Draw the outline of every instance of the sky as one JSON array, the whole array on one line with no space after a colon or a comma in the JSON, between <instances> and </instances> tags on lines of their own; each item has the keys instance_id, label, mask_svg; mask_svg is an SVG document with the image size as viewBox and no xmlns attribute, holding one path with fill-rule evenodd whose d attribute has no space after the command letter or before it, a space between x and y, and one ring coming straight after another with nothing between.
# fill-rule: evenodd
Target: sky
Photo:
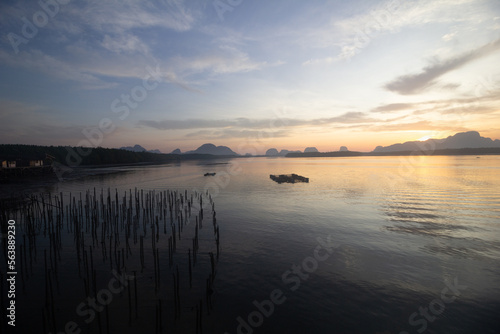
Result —
<instances>
[{"instance_id":1,"label":"sky","mask_svg":"<svg viewBox=\"0 0 500 334\"><path fill-rule=\"evenodd\" d=\"M21 144L118 147L138 145L168 153L177 148L185 151L194 149L205 143L228 146L238 153L262 154L269 148L302 150L311 145L321 151L337 151L341 145L356 151L370 151L379 145L431 138L443 138L458 132L476 130L486 137L500 140L500 2L496 0L397 0L383 1L203 0L197 1L167 0L150 1L116 0L65 0L17 1L3 0L0 5L0 143Z\"/></svg>"}]
</instances>

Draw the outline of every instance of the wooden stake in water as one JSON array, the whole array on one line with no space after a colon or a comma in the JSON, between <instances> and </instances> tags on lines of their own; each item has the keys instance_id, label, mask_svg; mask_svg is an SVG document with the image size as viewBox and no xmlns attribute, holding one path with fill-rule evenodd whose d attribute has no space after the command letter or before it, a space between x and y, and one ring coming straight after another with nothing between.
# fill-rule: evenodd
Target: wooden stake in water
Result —
<instances>
[{"instance_id":1,"label":"wooden stake in water","mask_svg":"<svg viewBox=\"0 0 500 334\"><path fill-rule=\"evenodd\" d=\"M106 321L106 326L107 332L108 334L110 333L109 324L109 317L108 304L105 305Z\"/></svg>"},{"instance_id":2,"label":"wooden stake in water","mask_svg":"<svg viewBox=\"0 0 500 334\"><path fill-rule=\"evenodd\" d=\"M134 272L134 285L135 303L135 308L136 318L138 318L138 304L137 287L137 273L136 271L132 271Z\"/></svg>"},{"instance_id":3,"label":"wooden stake in water","mask_svg":"<svg viewBox=\"0 0 500 334\"><path fill-rule=\"evenodd\" d=\"M132 321L132 310L131 293L131 284L127 284L128 290L128 295L129 313L129 325L131 325Z\"/></svg>"},{"instance_id":4,"label":"wooden stake in water","mask_svg":"<svg viewBox=\"0 0 500 334\"><path fill-rule=\"evenodd\" d=\"M188 259L189 275L189 280L190 288L192 288L192 272L191 255L191 249L188 249Z\"/></svg>"},{"instance_id":5,"label":"wooden stake in water","mask_svg":"<svg viewBox=\"0 0 500 334\"><path fill-rule=\"evenodd\" d=\"M156 248L156 263L157 271L157 275L158 289L160 286L160 275L159 258L159 250L160 249Z\"/></svg>"}]
</instances>

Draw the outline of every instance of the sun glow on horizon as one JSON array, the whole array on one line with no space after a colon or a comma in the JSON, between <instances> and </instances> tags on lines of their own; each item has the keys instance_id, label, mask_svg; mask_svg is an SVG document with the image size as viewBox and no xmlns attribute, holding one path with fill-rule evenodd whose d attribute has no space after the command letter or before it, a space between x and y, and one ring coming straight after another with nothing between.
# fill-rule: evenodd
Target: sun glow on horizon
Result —
<instances>
[{"instance_id":1,"label":"sun glow on horizon","mask_svg":"<svg viewBox=\"0 0 500 334\"><path fill-rule=\"evenodd\" d=\"M424 136L418 139L418 141L425 141L432 138L431 136L427 135L428 136Z\"/></svg>"}]
</instances>

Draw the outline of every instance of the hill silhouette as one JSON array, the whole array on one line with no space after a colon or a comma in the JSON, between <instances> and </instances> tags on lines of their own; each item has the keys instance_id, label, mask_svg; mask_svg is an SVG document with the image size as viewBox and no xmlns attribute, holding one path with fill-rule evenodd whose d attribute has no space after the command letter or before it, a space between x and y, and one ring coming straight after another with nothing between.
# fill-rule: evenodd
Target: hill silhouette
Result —
<instances>
[{"instance_id":1,"label":"hill silhouette","mask_svg":"<svg viewBox=\"0 0 500 334\"><path fill-rule=\"evenodd\" d=\"M137 144L132 147L132 146L121 147L120 149L123 150L125 150L133 152L147 152L161 154L162 152L157 149L151 150L147 150L143 147L140 145Z\"/></svg>"},{"instance_id":2,"label":"hill silhouette","mask_svg":"<svg viewBox=\"0 0 500 334\"><path fill-rule=\"evenodd\" d=\"M207 154L219 156L237 156L238 154L230 149L229 147L225 146L214 146L216 145L209 143L207 143L202 145L195 150L189 151L184 154Z\"/></svg>"},{"instance_id":3,"label":"hill silhouette","mask_svg":"<svg viewBox=\"0 0 500 334\"><path fill-rule=\"evenodd\" d=\"M476 131L470 131L456 134L443 139L429 139L425 141L410 141L403 143L394 144L386 147L378 146L372 151L375 153L404 151L416 151L424 149L427 150L440 150L453 149L476 148L500 148L500 139L493 140L490 138L483 137Z\"/></svg>"},{"instance_id":4,"label":"hill silhouette","mask_svg":"<svg viewBox=\"0 0 500 334\"><path fill-rule=\"evenodd\" d=\"M491 138L483 137L476 131L469 131L455 134L446 138L438 139L429 139L425 141L410 141L403 143L399 143L387 146L378 146L371 152L361 152L349 151L343 145L339 151L329 152L291 153L286 155L288 157L334 157L357 156L378 156L433 155L486 155L491 154L496 155L500 154L500 139L492 140Z\"/></svg>"}]
</instances>

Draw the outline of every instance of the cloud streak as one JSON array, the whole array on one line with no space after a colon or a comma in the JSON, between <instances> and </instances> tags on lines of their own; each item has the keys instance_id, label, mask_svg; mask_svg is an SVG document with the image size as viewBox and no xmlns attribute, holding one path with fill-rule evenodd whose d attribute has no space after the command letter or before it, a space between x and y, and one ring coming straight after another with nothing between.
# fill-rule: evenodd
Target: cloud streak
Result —
<instances>
[{"instance_id":1,"label":"cloud streak","mask_svg":"<svg viewBox=\"0 0 500 334\"><path fill-rule=\"evenodd\" d=\"M418 94L436 83L437 79L447 73L457 69L471 62L488 55L496 51L500 48L500 39L496 40L470 52L454 58L446 60L427 66L420 73L416 74L403 75L386 84L384 88L390 91L405 95Z\"/></svg>"},{"instance_id":2,"label":"cloud streak","mask_svg":"<svg viewBox=\"0 0 500 334\"><path fill-rule=\"evenodd\" d=\"M37 71L45 74L54 77L64 80L72 81L81 83L87 88L96 89L109 88L114 86L114 84L105 82L93 74L89 73L55 57L38 50L22 51L17 57L13 57L8 53L0 49L0 61L13 67L19 67Z\"/></svg>"},{"instance_id":3,"label":"cloud streak","mask_svg":"<svg viewBox=\"0 0 500 334\"><path fill-rule=\"evenodd\" d=\"M222 139L243 138L258 138L256 139L274 138L289 137L289 131L283 130L270 131L250 130L243 130L225 129L220 130L202 130L186 134L185 137L198 139L198 138L214 140Z\"/></svg>"},{"instance_id":4,"label":"cloud streak","mask_svg":"<svg viewBox=\"0 0 500 334\"><path fill-rule=\"evenodd\" d=\"M258 120L245 118L238 118L234 119L221 119L217 120L209 119L166 120L161 121L147 120L141 120L137 122L137 125L141 127L147 127L159 130L175 130L198 129L234 128L257 129L267 128L277 126L276 120L270 119L262 119ZM297 124L297 121L292 119L279 119L280 123L285 124Z\"/></svg>"},{"instance_id":5,"label":"cloud streak","mask_svg":"<svg viewBox=\"0 0 500 334\"><path fill-rule=\"evenodd\" d=\"M473 0L445 0L441 1L423 0L415 2L409 1L398 1L388 0L376 4L369 10L353 16L339 19L332 15L328 23L315 30L308 32L306 39L300 41L308 47L332 49L337 55L332 54L327 57L309 59L301 64L306 65L327 65L344 60L349 60L358 54L374 40L385 34L395 34L407 27L423 26L433 22L446 23L452 23L458 27L472 23L478 25L484 21L484 17L475 13L488 10ZM331 12L325 9L326 14Z\"/></svg>"},{"instance_id":6,"label":"cloud streak","mask_svg":"<svg viewBox=\"0 0 500 334\"><path fill-rule=\"evenodd\" d=\"M410 103L394 103L390 104L382 105L371 110L372 112L381 113L387 113L395 111L406 110L412 108L414 105Z\"/></svg>"},{"instance_id":7,"label":"cloud streak","mask_svg":"<svg viewBox=\"0 0 500 334\"><path fill-rule=\"evenodd\" d=\"M368 126L363 130L368 131L380 132L415 131L430 131L428 130L443 131L447 130L454 131L466 131L470 130L460 125L451 123L449 121L437 122L425 120L420 120L420 121L392 124L381 124L370 126Z\"/></svg>"},{"instance_id":8,"label":"cloud streak","mask_svg":"<svg viewBox=\"0 0 500 334\"><path fill-rule=\"evenodd\" d=\"M205 72L214 75L226 74L244 72L248 72L261 69L265 66L269 65L265 62L255 62L245 53L233 47L225 46L221 46L219 50L215 50L208 54L191 57L175 57L168 61L171 67L177 71L177 72L189 74Z\"/></svg>"},{"instance_id":9,"label":"cloud streak","mask_svg":"<svg viewBox=\"0 0 500 334\"><path fill-rule=\"evenodd\" d=\"M82 6L73 6L68 12L80 22L84 22L87 27L91 29L107 33L109 32L122 33L131 29L153 27L161 27L178 31L186 31L191 30L196 21L196 14L185 6L183 1L169 0L158 1L156 4L130 0L121 1L117 0L109 0L103 1L95 0L86 1ZM110 11L114 15L109 15Z\"/></svg>"},{"instance_id":10,"label":"cloud streak","mask_svg":"<svg viewBox=\"0 0 500 334\"><path fill-rule=\"evenodd\" d=\"M317 126L325 126L333 124L363 124L375 122L380 122L381 120L368 117L366 113L358 112L348 112L338 116L326 118L308 119L277 118L261 119L255 119L243 118L210 120L206 119L169 120L158 121L150 120L141 120L137 122L137 126L153 128L159 130L175 130L198 129L215 129L228 128L251 129L274 129L284 127Z\"/></svg>"}]
</instances>

